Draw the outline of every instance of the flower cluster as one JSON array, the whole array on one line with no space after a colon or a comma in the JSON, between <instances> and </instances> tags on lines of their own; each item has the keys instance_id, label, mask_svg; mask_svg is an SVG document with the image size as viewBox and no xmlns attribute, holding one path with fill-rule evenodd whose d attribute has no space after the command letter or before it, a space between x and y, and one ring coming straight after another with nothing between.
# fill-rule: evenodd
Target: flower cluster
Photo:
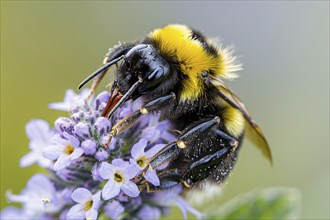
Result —
<instances>
[{"instance_id":1,"label":"flower cluster","mask_svg":"<svg viewBox=\"0 0 330 220\"><path fill-rule=\"evenodd\" d=\"M110 138L110 132L113 125L134 111L139 109L143 102L139 99L126 102L123 107L117 110L111 121L101 115L110 96L105 90L94 99L86 100L89 90L84 90L78 95L69 89L63 102L49 104L50 108L69 112L69 117L61 117L56 120L52 129L46 121L40 120L32 120L26 126L26 133L30 140L29 147L32 150L19 161L22 168L36 163L41 167L47 169L47 174L36 174L28 181L24 190L18 195L7 192L8 201L21 203L22 208L8 207L1 212L1 219L100 219L104 217L114 219L132 218L141 219L157 219L166 214L171 204L177 205L182 211L185 218L187 210L199 218L203 215L188 204L181 195L182 189L180 185L169 190L151 193L142 190L133 179L140 175L150 184L157 186L161 183L156 171L147 167L147 161L168 143L177 139L170 131L172 127L170 121L160 120L158 114L143 115L136 124L121 134Z\"/></svg>"}]
</instances>

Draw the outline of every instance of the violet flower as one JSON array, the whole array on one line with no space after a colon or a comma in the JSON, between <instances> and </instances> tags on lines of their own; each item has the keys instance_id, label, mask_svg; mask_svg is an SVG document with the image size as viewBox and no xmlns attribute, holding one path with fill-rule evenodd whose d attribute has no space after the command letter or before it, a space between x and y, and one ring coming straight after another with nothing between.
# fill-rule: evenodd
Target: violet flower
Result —
<instances>
[{"instance_id":1,"label":"violet flower","mask_svg":"<svg viewBox=\"0 0 330 220\"><path fill-rule=\"evenodd\" d=\"M62 192L56 189L54 184L48 177L43 174L35 174L27 183L27 185L20 195L16 195L11 193L12 192L7 192L7 199L12 202L20 202L23 206L26 213L30 213L36 216L46 213L55 213L59 211L64 206L64 202L62 200Z\"/></svg>"},{"instance_id":2,"label":"violet flower","mask_svg":"<svg viewBox=\"0 0 330 220\"><path fill-rule=\"evenodd\" d=\"M167 214L171 204L179 207L186 219L186 212L190 212L200 218L201 214L190 206L188 202L182 197L182 188L179 184L174 189L157 192L146 192L136 180L141 178L150 185L159 186L161 182L157 174L166 168L166 164L154 170L148 167L148 161L168 143L176 140L171 123L166 120L160 120L159 114L142 115L133 127L112 138L108 146L104 145L109 142L109 136L113 125L134 111L139 110L143 103L143 98L132 101L128 101L115 112L111 121L101 115L110 96L108 92L102 92L94 99L86 100L89 90L85 90L76 95L72 90L68 90L63 102L49 104L50 108L69 112L69 117L59 117L52 128L44 120L31 120L26 127L26 133L30 140L29 147L31 151L21 159L21 166L25 167L35 163L46 169L47 175L41 174L34 175L28 182L24 190L18 195L7 192L8 201L20 203L22 208L7 207L1 213L1 219L95 219L102 218L106 216L113 219L157 219Z\"/></svg>"},{"instance_id":3,"label":"violet flower","mask_svg":"<svg viewBox=\"0 0 330 220\"><path fill-rule=\"evenodd\" d=\"M119 219L120 215L125 211L125 209L121 204L121 203L115 200L113 200L113 201L104 206L105 211L105 215L109 217L114 220L115 220Z\"/></svg>"},{"instance_id":4,"label":"violet flower","mask_svg":"<svg viewBox=\"0 0 330 220\"><path fill-rule=\"evenodd\" d=\"M97 219L98 214L98 210L101 204L101 193L100 191L96 193L93 196L92 193L87 189L83 188L79 188L73 191L71 196L74 201L79 203L75 205L71 207L71 208L67 214L67 218L73 220L86 219L84 218L93 220Z\"/></svg>"},{"instance_id":5,"label":"violet flower","mask_svg":"<svg viewBox=\"0 0 330 220\"><path fill-rule=\"evenodd\" d=\"M113 198L119 194L121 190L127 195L131 197L137 197L140 193L138 188L136 184L130 180L134 177L139 173L139 169L136 169L136 166L129 164L129 162L124 161L121 159L114 159L111 164L104 162L101 164L100 171L100 176L104 179L108 180L106 184L102 190L102 196L104 200L108 200Z\"/></svg>"},{"instance_id":6,"label":"violet flower","mask_svg":"<svg viewBox=\"0 0 330 220\"><path fill-rule=\"evenodd\" d=\"M47 159L48 158L43 157L43 153L42 153L45 146L49 145L50 139L52 137L53 133L51 132L49 124L46 121L38 119L36 120L31 120L26 126L26 133L30 140L29 147L31 151L22 157L20 161L20 166L22 167L26 167L31 165L34 163L38 163L39 166L45 168L49 168L51 165L51 160Z\"/></svg>"},{"instance_id":7,"label":"violet flower","mask_svg":"<svg viewBox=\"0 0 330 220\"><path fill-rule=\"evenodd\" d=\"M137 166L141 172L147 165L147 160L151 158L153 156L165 146L165 144L159 144L154 146L149 150L145 153L145 148L147 147L148 141L147 139L143 138L139 140L139 142L133 145L131 152L133 159L130 160L131 163L137 165ZM160 181L155 170L153 170L149 167L147 170L147 172L143 175L146 180L156 186L160 186Z\"/></svg>"},{"instance_id":8,"label":"violet flower","mask_svg":"<svg viewBox=\"0 0 330 220\"><path fill-rule=\"evenodd\" d=\"M75 137L65 132L64 131L63 136L57 135L55 135L52 139L52 141L56 144L46 147L43 152L44 156L44 157L52 160L56 160L55 164L54 165L54 170L56 171L64 168L70 165L74 160L79 158L84 152L84 148L80 148L80 144L79 140Z\"/></svg>"}]
</instances>

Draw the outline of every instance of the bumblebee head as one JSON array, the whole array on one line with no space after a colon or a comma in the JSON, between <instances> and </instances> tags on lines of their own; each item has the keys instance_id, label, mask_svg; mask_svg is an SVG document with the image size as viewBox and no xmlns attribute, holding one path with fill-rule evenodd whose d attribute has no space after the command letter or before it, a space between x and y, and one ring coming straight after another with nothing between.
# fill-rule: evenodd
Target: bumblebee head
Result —
<instances>
[{"instance_id":1,"label":"bumblebee head","mask_svg":"<svg viewBox=\"0 0 330 220\"><path fill-rule=\"evenodd\" d=\"M148 44L139 44L128 51L123 57L123 61L118 67L116 76L117 78L117 88L120 93L124 94L139 80L143 83L133 92L132 97L137 97L151 91L156 87L169 76L170 71L170 67L167 61L156 51L152 45Z\"/></svg>"}]
</instances>

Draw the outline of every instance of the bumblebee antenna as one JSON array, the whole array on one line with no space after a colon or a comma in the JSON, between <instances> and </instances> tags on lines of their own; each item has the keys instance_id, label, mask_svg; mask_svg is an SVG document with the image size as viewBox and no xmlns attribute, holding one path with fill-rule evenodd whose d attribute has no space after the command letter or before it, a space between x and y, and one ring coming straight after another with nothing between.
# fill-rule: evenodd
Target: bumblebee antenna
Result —
<instances>
[{"instance_id":1,"label":"bumblebee antenna","mask_svg":"<svg viewBox=\"0 0 330 220\"><path fill-rule=\"evenodd\" d=\"M142 83L143 81L143 79L139 78L139 80L133 84L133 85L125 94L112 109L109 114L108 117L108 118L112 118L111 117L116 110L123 104Z\"/></svg>"},{"instance_id":2,"label":"bumblebee antenna","mask_svg":"<svg viewBox=\"0 0 330 220\"><path fill-rule=\"evenodd\" d=\"M103 72L103 71L107 69L112 65L116 63L125 57L123 56L121 56L113 60L108 63L107 63L98 69L93 73L81 82L78 88L80 89L88 82L99 74Z\"/></svg>"}]
</instances>

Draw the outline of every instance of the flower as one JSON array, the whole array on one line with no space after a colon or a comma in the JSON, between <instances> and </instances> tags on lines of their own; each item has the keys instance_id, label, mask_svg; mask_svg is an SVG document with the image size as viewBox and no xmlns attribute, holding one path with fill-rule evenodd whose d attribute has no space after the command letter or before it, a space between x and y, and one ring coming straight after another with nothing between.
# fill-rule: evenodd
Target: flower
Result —
<instances>
[{"instance_id":1,"label":"flower","mask_svg":"<svg viewBox=\"0 0 330 220\"><path fill-rule=\"evenodd\" d=\"M48 159L44 157L43 156L42 152L45 146L49 145L49 141L53 133L50 129L49 125L46 121L38 119L36 120L31 120L26 126L26 133L30 140L29 147L32 150L20 159L20 166L22 167L26 167L31 165L34 163L38 163L39 166L45 168L49 168L51 165L51 160Z\"/></svg>"},{"instance_id":2,"label":"flower","mask_svg":"<svg viewBox=\"0 0 330 220\"><path fill-rule=\"evenodd\" d=\"M63 102L58 102L49 104L48 107L52 109L70 112L71 111L75 110L77 108L86 105L85 100L88 96L89 92L89 89L85 88L87 89L82 90L80 94L76 94L72 89L67 90Z\"/></svg>"},{"instance_id":3,"label":"flower","mask_svg":"<svg viewBox=\"0 0 330 220\"><path fill-rule=\"evenodd\" d=\"M104 162L101 165L99 172L101 177L108 180L102 190L102 196L104 200L108 200L115 197L119 194L121 189L127 196L133 197L137 197L140 193L137 186L131 179L137 175L139 171L134 165L128 164L130 163L118 158L113 160L111 164Z\"/></svg>"},{"instance_id":4,"label":"flower","mask_svg":"<svg viewBox=\"0 0 330 220\"><path fill-rule=\"evenodd\" d=\"M147 127L142 130L142 134L140 135L149 140L150 143L155 143L155 142L160 140L164 140L167 142L172 142L176 140L176 137L171 133L167 131L171 128L171 123L170 125L169 121L159 121L160 114L156 114L153 118L152 116Z\"/></svg>"},{"instance_id":5,"label":"flower","mask_svg":"<svg viewBox=\"0 0 330 220\"><path fill-rule=\"evenodd\" d=\"M71 135L65 132L64 131L63 136L57 135L55 135L52 139L52 141L56 144L47 147L44 149L43 154L46 158L53 160L57 160L56 161L53 167L55 171L62 169L70 165L74 160L79 158L84 152L83 148L80 148L80 143L78 139Z\"/></svg>"},{"instance_id":6,"label":"flower","mask_svg":"<svg viewBox=\"0 0 330 220\"><path fill-rule=\"evenodd\" d=\"M167 191L163 191L153 195L153 198L151 198L152 203L153 202L159 203L161 200L161 204L171 205L175 205L178 206L181 211L183 215L184 219L187 219L187 212L189 212L196 216L197 219L202 219L204 215L203 213L202 213L190 206L190 204L180 195L182 191L182 185L178 185Z\"/></svg>"},{"instance_id":7,"label":"flower","mask_svg":"<svg viewBox=\"0 0 330 220\"><path fill-rule=\"evenodd\" d=\"M161 216L161 210L157 207L153 207L149 205L144 205L139 211L137 214L137 217L140 219L159 219Z\"/></svg>"},{"instance_id":8,"label":"flower","mask_svg":"<svg viewBox=\"0 0 330 220\"><path fill-rule=\"evenodd\" d=\"M142 115L132 127L113 137L109 143L109 136L113 125L133 112L139 110L144 102L142 98L132 101L128 101L116 111L111 120L102 116L102 111L106 107L110 94L105 91L100 93L95 99L86 100L87 91L77 94L68 89L63 102L50 104L51 108L68 111L70 116L57 118L52 129L46 121L40 120L31 120L26 127L26 133L30 140L29 146L31 151L21 159L21 166L24 167L36 163L40 166L47 169L48 175L36 174L29 180L24 190L18 195L7 193L8 201L22 203L22 209L8 207L1 212L1 219L65 219L95 219L105 216L115 219L132 217L157 219L166 214L170 204L174 204L180 207L185 217L188 211L199 217L199 212L193 209L182 197L182 187L158 192L147 192L144 187L159 186L161 182L158 176L159 172L165 173L168 163L156 169L148 168L148 161L168 143L176 140L171 131L172 127L171 122L159 119L159 114ZM110 145L105 147L106 142Z\"/></svg>"},{"instance_id":9,"label":"flower","mask_svg":"<svg viewBox=\"0 0 330 220\"><path fill-rule=\"evenodd\" d=\"M9 206L2 210L2 212L0 214L0 219L5 220L23 220L27 218L28 217L28 213L27 213L23 210L16 207Z\"/></svg>"},{"instance_id":10,"label":"flower","mask_svg":"<svg viewBox=\"0 0 330 220\"><path fill-rule=\"evenodd\" d=\"M101 204L101 192L99 191L93 195L92 194L88 189L84 188L77 188L77 189L73 191L71 196L72 200L78 203L70 208L69 212L67 214L67 219L79 220L80 219L90 219L92 220L97 219L98 214L98 210Z\"/></svg>"},{"instance_id":11,"label":"flower","mask_svg":"<svg viewBox=\"0 0 330 220\"><path fill-rule=\"evenodd\" d=\"M11 202L21 202L25 211L30 212L34 212L39 214L46 213L54 213L58 211L62 208L64 204L62 200L62 195L61 191L57 191L54 185L46 175L42 174L35 174L27 183L27 185L20 195L15 195L11 193L12 192L7 193L7 199Z\"/></svg>"},{"instance_id":12,"label":"flower","mask_svg":"<svg viewBox=\"0 0 330 220\"><path fill-rule=\"evenodd\" d=\"M144 138L141 138L139 142L133 145L131 152L132 157L134 158L129 161L133 164L136 164L140 169L140 170L144 169L147 165L147 160L151 158L153 156L165 146L165 144L159 144L154 146L146 152L145 151L146 146L147 148L148 140ZM147 170L147 172L143 175L147 181L151 183L156 186L160 186L160 181L155 170L154 170L149 167Z\"/></svg>"},{"instance_id":13,"label":"flower","mask_svg":"<svg viewBox=\"0 0 330 220\"><path fill-rule=\"evenodd\" d=\"M124 212L125 208L121 205L121 203L115 200L113 200L105 205L104 210L105 208L105 214L112 219L116 220L119 219L120 215Z\"/></svg>"}]
</instances>

